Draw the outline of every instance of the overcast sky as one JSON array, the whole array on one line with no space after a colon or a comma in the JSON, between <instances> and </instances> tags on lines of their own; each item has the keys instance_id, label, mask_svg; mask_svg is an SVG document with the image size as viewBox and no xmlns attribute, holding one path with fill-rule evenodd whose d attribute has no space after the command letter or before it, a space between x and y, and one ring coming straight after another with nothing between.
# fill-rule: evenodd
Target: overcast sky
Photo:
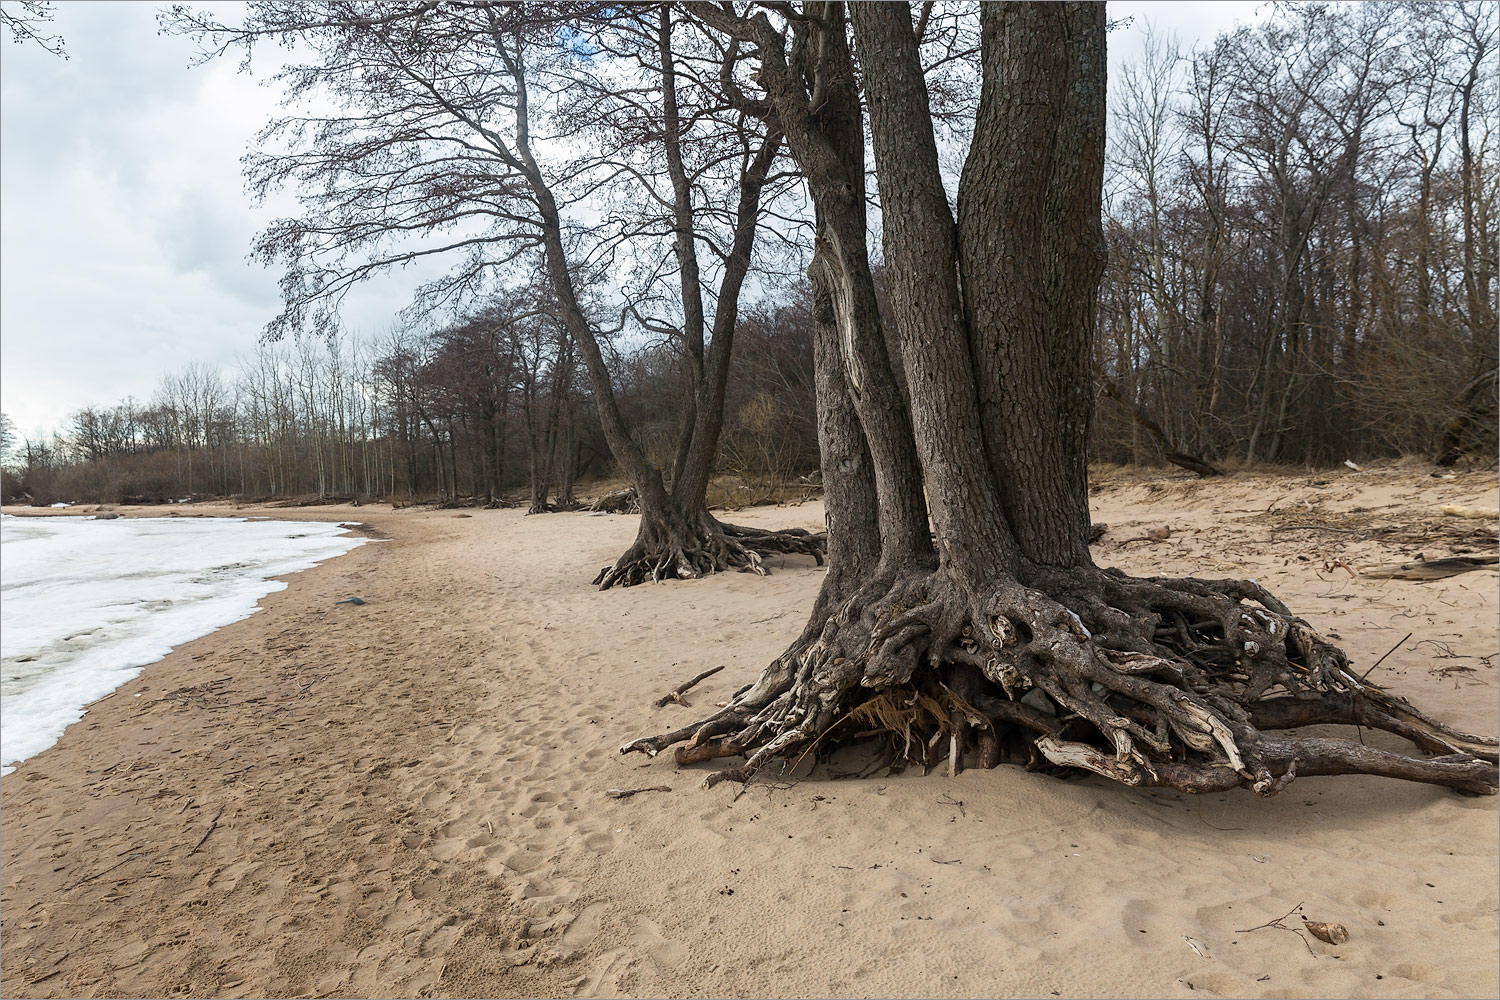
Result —
<instances>
[{"instance_id":1,"label":"overcast sky","mask_svg":"<svg viewBox=\"0 0 1500 1000\"><path fill-rule=\"evenodd\" d=\"M0 405L23 434L53 430L82 404L111 404L128 396L148 400L160 377L196 361L227 365L253 350L260 330L277 312L276 274L245 261L252 236L274 213L253 209L243 189L238 159L276 107L276 92L262 85L274 67L269 48L257 53L255 75L239 74L234 58L191 69L192 43L157 35L156 4L65 1L59 4L55 30L66 38L69 61L0 38ZM1178 35L1185 48L1258 15L1263 3L1111 2L1110 18L1133 17L1133 24L1110 35L1111 67L1136 50L1146 22ZM413 279L399 275L362 288L345 307L346 324L375 333L386 328L412 292Z\"/></svg>"}]
</instances>

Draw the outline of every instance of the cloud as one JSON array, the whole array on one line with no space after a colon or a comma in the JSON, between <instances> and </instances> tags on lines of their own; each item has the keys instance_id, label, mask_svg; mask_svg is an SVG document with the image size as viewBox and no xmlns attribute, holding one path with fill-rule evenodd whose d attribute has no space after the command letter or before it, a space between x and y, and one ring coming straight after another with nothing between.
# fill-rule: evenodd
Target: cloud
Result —
<instances>
[{"instance_id":1,"label":"cloud","mask_svg":"<svg viewBox=\"0 0 1500 1000\"><path fill-rule=\"evenodd\" d=\"M239 162L254 134L276 110L277 92L260 84L278 67L270 49L257 53L255 76L241 74L233 57L191 69L195 48L189 40L158 35L154 6L143 4L62 4L56 29L66 37L71 60L63 61L31 47L6 44L0 75L0 406L25 430L58 426L70 412L87 403L107 404L129 395L148 398L161 376L196 360L221 365L253 350L261 328L278 312L277 275L245 260L253 236L273 215L295 209L290 196L254 210L244 189ZM410 298L410 281L399 277L351 298L349 314L357 326L378 329Z\"/></svg>"},{"instance_id":2,"label":"cloud","mask_svg":"<svg viewBox=\"0 0 1500 1000\"><path fill-rule=\"evenodd\" d=\"M276 275L245 260L254 232L293 206L289 197L254 211L243 189L239 160L254 135L276 110L277 92L259 84L278 68L279 49L264 47L256 52L254 76L239 74L235 57L190 69L196 48L189 40L158 35L154 4L67 3L58 5L56 30L67 39L70 61L0 39L0 293L0 405L25 432L59 426L68 413L87 403L108 404L129 395L147 399L161 376L194 361L225 364L253 350L260 330L277 312ZM1180 35L1185 45L1257 13L1255 3L1187 4L1111 3L1110 17L1138 14L1136 26L1111 34L1112 52L1128 52L1146 16ZM371 333L386 328L422 279L433 277L440 262L428 261L367 284L350 296L343 311L348 325Z\"/></svg>"}]
</instances>

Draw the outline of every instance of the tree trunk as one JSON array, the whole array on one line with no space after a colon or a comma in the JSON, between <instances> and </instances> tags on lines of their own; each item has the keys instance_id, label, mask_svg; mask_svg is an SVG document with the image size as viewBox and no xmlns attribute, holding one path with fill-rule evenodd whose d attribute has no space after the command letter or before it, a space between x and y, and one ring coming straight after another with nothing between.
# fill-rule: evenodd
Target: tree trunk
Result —
<instances>
[{"instance_id":1,"label":"tree trunk","mask_svg":"<svg viewBox=\"0 0 1500 1000\"><path fill-rule=\"evenodd\" d=\"M853 246L833 222L858 173L831 151L842 127L838 80L854 78L838 4L807 4L788 44L763 13L746 19L703 4L699 17L760 49L760 81L809 180L819 214L820 242L813 272L822 313L817 352L824 473L830 496L831 572L801 638L723 708L683 729L624 746L652 754L678 743L679 763L742 755L746 762L707 779L746 781L765 764L878 734L891 766L995 764L1007 748L1035 767L1089 771L1133 785L1162 785L1195 792L1244 786L1270 796L1300 774L1371 773L1494 792L1496 741L1454 732L1358 677L1338 650L1254 581L1135 579L1094 566L1087 548L1088 521L1078 425L1087 425L1085 356L1100 271L1087 237L1097 224L1105 24L1102 4L1006 3L980 6L983 86L955 219L942 187L921 58L907 3L851 4L880 188L892 311L908 386L918 475L892 475L904 449L884 436L892 421L860 403L897 387L893 372L864 364L877 333L857 306ZM1266 735L1316 721L1368 726L1404 735L1437 759L1419 759L1343 741ZM888 530L925 494L937 540L936 561ZM864 432L873 468L866 474L855 425ZM798 73L797 54L814 61Z\"/></svg>"},{"instance_id":2,"label":"tree trunk","mask_svg":"<svg viewBox=\"0 0 1500 1000\"><path fill-rule=\"evenodd\" d=\"M576 436L576 414L570 398L562 414L559 435L559 443L555 467L558 471L557 508L563 510L574 510L579 506L575 493L575 482L577 474L577 462L578 446Z\"/></svg>"}]
</instances>

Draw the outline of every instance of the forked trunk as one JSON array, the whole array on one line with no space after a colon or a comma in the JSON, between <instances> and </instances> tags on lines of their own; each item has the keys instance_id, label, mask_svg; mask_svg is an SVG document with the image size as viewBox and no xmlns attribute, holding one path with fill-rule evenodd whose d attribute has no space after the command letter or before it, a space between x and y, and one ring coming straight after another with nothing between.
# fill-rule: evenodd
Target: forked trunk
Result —
<instances>
[{"instance_id":1,"label":"forked trunk","mask_svg":"<svg viewBox=\"0 0 1500 1000\"><path fill-rule=\"evenodd\" d=\"M526 123L525 66L502 47L498 49L517 85L517 154L536 200L546 269L566 329L579 350L610 451L637 491L642 519L636 542L613 566L603 567L594 582L602 589L673 578L686 579L734 567L763 573L762 556L771 553L803 553L822 563L826 535L799 530L775 532L719 524L707 511L706 492L721 430L727 373L741 291L750 268L763 190L783 140L776 128L767 128L758 149L747 149L740 168L732 238L724 256L712 320L708 321L694 235L694 186L680 153L684 128L676 92L673 28L683 15L669 4L657 8L659 53L663 75L661 139L673 191L674 252L679 271L683 362L690 386L670 489L629 430L614 394L612 378L595 331L579 301L555 197L531 153Z\"/></svg>"},{"instance_id":2,"label":"forked trunk","mask_svg":"<svg viewBox=\"0 0 1500 1000\"><path fill-rule=\"evenodd\" d=\"M679 763L742 755L744 764L708 778L747 780L763 765L874 735L884 743L888 764L994 765L1009 751L1033 767L1091 771L1132 785L1163 785L1196 792L1244 786L1269 796L1300 775L1370 773L1493 793L1496 785L1496 740L1452 731L1354 673L1341 652L1254 581L1131 578L1094 566L1087 549L1086 433L1092 392L1086 365L1100 262L1096 243L1102 170L1104 15L1102 3L981 4L983 88L955 220L943 188L918 43L906 3L851 4L879 180L893 313L910 403L908 423L871 311L861 298L869 274L848 206L863 203L851 132L857 111L840 4L806 4L807 18L791 22L791 49L763 15L747 19L703 6L703 20L760 48L760 81L809 180L819 215L820 242L812 271L819 293L819 408L832 540L830 573L801 638L724 708L690 726L625 746L652 754L676 744ZM1342 740L1268 735L1317 722L1366 726L1400 734L1434 758L1411 757ZM925 496L937 542L937 559L911 526ZM866 473L859 432L874 466Z\"/></svg>"}]
</instances>

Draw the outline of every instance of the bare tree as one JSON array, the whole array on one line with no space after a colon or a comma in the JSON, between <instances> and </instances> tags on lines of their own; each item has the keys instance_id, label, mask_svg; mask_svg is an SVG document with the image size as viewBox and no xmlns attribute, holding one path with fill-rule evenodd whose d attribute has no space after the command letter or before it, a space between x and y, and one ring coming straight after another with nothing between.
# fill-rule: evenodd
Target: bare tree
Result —
<instances>
[{"instance_id":1,"label":"bare tree","mask_svg":"<svg viewBox=\"0 0 1500 1000\"><path fill-rule=\"evenodd\" d=\"M263 193L285 182L299 186L307 216L275 223L259 240L257 257L286 265L283 312L267 332L330 327L340 300L355 283L396 266L437 254L463 257L453 272L424 290L425 308L482 292L499 276L523 266L539 270L589 376L589 387L609 449L641 497L641 528L634 546L595 580L602 587L760 565L765 552L804 552L821 559L822 539L803 532L770 532L721 524L708 513L705 497L722 421L723 394L739 298L750 269L764 191L777 160L781 136L722 106L704 69L706 39L672 7L462 5L343 3L334 7L272 1L252 5L243 26L229 27L180 8L167 17L171 28L205 39L216 53L267 38L298 38L315 58L282 74L292 95L327 87L347 109L336 115L288 117L269 126L248 168L253 187ZM605 353L606 331L587 292L618 257L629 254L642 274L623 312L640 328L673 338L682 351L687 406L675 460L666 470L650 462L621 414ZM622 185L635 188L634 203L649 209L602 227L575 214ZM653 259L653 244L666 240L671 256ZM609 55L605 70L589 64Z\"/></svg>"},{"instance_id":2,"label":"bare tree","mask_svg":"<svg viewBox=\"0 0 1500 1000\"><path fill-rule=\"evenodd\" d=\"M1463 452L1477 426L1490 425L1497 410L1496 275L1500 268L1500 244L1496 237L1500 191L1495 178L1497 13L1492 4L1445 4L1438 15L1452 27L1451 41L1459 56L1461 71L1451 83L1459 93L1459 173L1462 207L1464 312L1470 332L1471 375L1457 399L1458 413L1444 430L1439 464L1452 464ZM1480 432L1483 438L1493 438L1487 431Z\"/></svg>"},{"instance_id":3,"label":"bare tree","mask_svg":"<svg viewBox=\"0 0 1500 1000\"><path fill-rule=\"evenodd\" d=\"M17 437L15 426L8 414L0 413L0 462L8 461Z\"/></svg>"}]
</instances>

